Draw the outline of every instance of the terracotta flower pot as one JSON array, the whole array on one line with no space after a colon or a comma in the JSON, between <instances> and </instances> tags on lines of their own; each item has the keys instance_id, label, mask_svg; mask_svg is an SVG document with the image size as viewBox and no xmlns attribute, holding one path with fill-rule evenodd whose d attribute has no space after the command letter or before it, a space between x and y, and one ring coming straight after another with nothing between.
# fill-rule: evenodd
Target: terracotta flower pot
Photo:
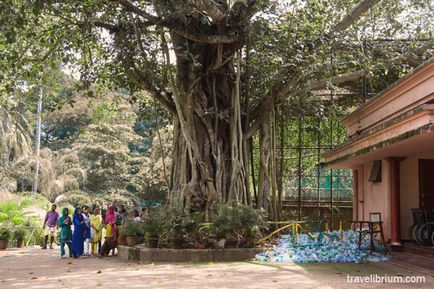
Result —
<instances>
[{"instance_id":1,"label":"terracotta flower pot","mask_svg":"<svg viewBox=\"0 0 434 289\"><path fill-rule=\"evenodd\" d=\"M23 248L24 246L24 241L22 240L17 240L17 248Z\"/></svg>"},{"instance_id":2,"label":"terracotta flower pot","mask_svg":"<svg viewBox=\"0 0 434 289\"><path fill-rule=\"evenodd\" d=\"M125 245L126 241L126 238L121 236L118 236L117 240L117 244L120 245Z\"/></svg>"},{"instance_id":3,"label":"terracotta flower pot","mask_svg":"<svg viewBox=\"0 0 434 289\"><path fill-rule=\"evenodd\" d=\"M159 239L157 238L148 238L147 237L146 242L147 247L152 248L157 248L158 246Z\"/></svg>"},{"instance_id":4,"label":"terracotta flower pot","mask_svg":"<svg viewBox=\"0 0 434 289\"><path fill-rule=\"evenodd\" d=\"M256 244L256 239L253 237L248 237L246 240L246 244L247 248L254 248Z\"/></svg>"},{"instance_id":5,"label":"terracotta flower pot","mask_svg":"<svg viewBox=\"0 0 434 289\"><path fill-rule=\"evenodd\" d=\"M173 239L172 242L175 250L176 249L182 249L184 245L184 239L180 238L182 239Z\"/></svg>"},{"instance_id":6,"label":"terracotta flower pot","mask_svg":"<svg viewBox=\"0 0 434 289\"><path fill-rule=\"evenodd\" d=\"M238 248L239 242L235 240L226 240L224 248Z\"/></svg>"},{"instance_id":7,"label":"terracotta flower pot","mask_svg":"<svg viewBox=\"0 0 434 289\"><path fill-rule=\"evenodd\" d=\"M0 240L0 250L4 250L6 249L8 244L8 240Z\"/></svg>"},{"instance_id":8,"label":"terracotta flower pot","mask_svg":"<svg viewBox=\"0 0 434 289\"><path fill-rule=\"evenodd\" d=\"M195 244L195 248L198 249L205 249L207 244L207 242L201 242L203 243L197 242Z\"/></svg>"},{"instance_id":9,"label":"terracotta flower pot","mask_svg":"<svg viewBox=\"0 0 434 289\"><path fill-rule=\"evenodd\" d=\"M126 245L131 247L135 246L138 242L138 238L136 237L126 237Z\"/></svg>"}]
</instances>

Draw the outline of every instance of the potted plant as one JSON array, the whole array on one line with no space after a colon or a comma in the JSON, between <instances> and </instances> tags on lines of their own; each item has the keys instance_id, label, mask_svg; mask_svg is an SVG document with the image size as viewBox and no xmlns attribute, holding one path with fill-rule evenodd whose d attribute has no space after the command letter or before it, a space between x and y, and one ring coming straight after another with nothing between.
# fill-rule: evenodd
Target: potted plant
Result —
<instances>
[{"instance_id":1,"label":"potted plant","mask_svg":"<svg viewBox=\"0 0 434 289\"><path fill-rule=\"evenodd\" d=\"M241 227L240 234L247 248L251 248L255 246L256 240L260 235L262 229L266 228L264 220L265 218L264 211L255 209L249 206L241 205L243 206L239 206L239 215Z\"/></svg>"},{"instance_id":2,"label":"potted plant","mask_svg":"<svg viewBox=\"0 0 434 289\"><path fill-rule=\"evenodd\" d=\"M257 238L261 231L261 228L264 227L264 211L253 209L252 207L244 205L236 205L232 206L224 205L220 205L213 217L213 221L215 228L217 240L216 241L216 247L220 248L229 247L237 247L242 246L253 247Z\"/></svg>"},{"instance_id":3,"label":"potted plant","mask_svg":"<svg viewBox=\"0 0 434 289\"><path fill-rule=\"evenodd\" d=\"M167 236L170 241L175 249L182 249L184 246L186 237L193 231L194 221L186 213L182 211L182 209L175 208L169 211L168 217L166 221L166 228Z\"/></svg>"},{"instance_id":4,"label":"potted plant","mask_svg":"<svg viewBox=\"0 0 434 289\"><path fill-rule=\"evenodd\" d=\"M205 249L208 243L209 238L207 228L213 225L210 223L205 223L204 213L200 212L196 212L191 215L192 224L190 233L188 231L185 238L188 243L189 247L193 247L197 249Z\"/></svg>"},{"instance_id":5,"label":"potted plant","mask_svg":"<svg viewBox=\"0 0 434 289\"><path fill-rule=\"evenodd\" d=\"M3 250L7 248L8 242L11 237L11 233L10 229L3 227L2 229L0 226L0 250Z\"/></svg>"},{"instance_id":6,"label":"potted plant","mask_svg":"<svg viewBox=\"0 0 434 289\"><path fill-rule=\"evenodd\" d=\"M18 228L15 232L15 238L17 241L17 246L18 248L22 248L24 245L24 239L26 238L27 234L27 230L26 230L23 228Z\"/></svg>"},{"instance_id":7,"label":"potted plant","mask_svg":"<svg viewBox=\"0 0 434 289\"><path fill-rule=\"evenodd\" d=\"M215 247L221 249L230 246L235 246L237 242L236 241L235 229L238 224L238 220L236 212L234 208L228 205L218 205L217 210L212 219L214 226L215 234L216 238L215 243Z\"/></svg>"},{"instance_id":8,"label":"potted plant","mask_svg":"<svg viewBox=\"0 0 434 289\"><path fill-rule=\"evenodd\" d=\"M139 238L141 235L141 229L139 225L133 222L126 222L122 227L122 229L120 233L124 237L126 241L126 245L131 247L136 245L137 243L138 245Z\"/></svg>"},{"instance_id":9,"label":"potted plant","mask_svg":"<svg viewBox=\"0 0 434 289\"><path fill-rule=\"evenodd\" d=\"M120 245L125 245L126 243L126 238L122 232L124 227L120 226L118 228L118 233L117 244Z\"/></svg>"},{"instance_id":10,"label":"potted plant","mask_svg":"<svg viewBox=\"0 0 434 289\"><path fill-rule=\"evenodd\" d=\"M195 248L198 249L205 249L208 245L210 241L210 240L213 236L213 224L211 223L203 223L198 225L198 229L196 231L194 240L195 242Z\"/></svg>"},{"instance_id":11,"label":"potted plant","mask_svg":"<svg viewBox=\"0 0 434 289\"><path fill-rule=\"evenodd\" d=\"M158 246L159 240L163 230L164 220L163 215L160 211L154 210L156 211L151 211L148 215L144 217L142 226L143 228L144 236L146 245L150 248L157 248Z\"/></svg>"}]
</instances>

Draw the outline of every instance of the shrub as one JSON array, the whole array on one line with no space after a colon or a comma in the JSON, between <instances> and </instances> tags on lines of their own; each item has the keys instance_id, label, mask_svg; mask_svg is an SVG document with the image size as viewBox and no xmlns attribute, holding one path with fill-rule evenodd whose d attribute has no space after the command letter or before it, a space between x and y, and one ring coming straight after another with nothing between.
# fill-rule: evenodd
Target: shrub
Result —
<instances>
[{"instance_id":1,"label":"shrub","mask_svg":"<svg viewBox=\"0 0 434 289\"><path fill-rule=\"evenodd\" d=\"M202 244L207 242L210 238L214 236L214 224L205 222L205 220L204 213L200 212L196 212L191 215L192 223L193 221L192 227L192 231L188 234L188 238L190 242L194 243L198 243Z\"/></svg>"},{"instance_id":2,"label":"shrub","mask_svg":"<svg viewBox=\"0 0 434 289\"><path fill-rule=\"evenodd\" d=\"M24 240L27 235L28 232L27 231L25 228L18 228L15 232L14 236L16 240Z\"/></svg>"},{"instance_id":3,"label":"shrub","mask_svg":"<svg viewBox=\"0 0 434 289\"><path fill-rule=\"evenodd\" d=\"M29 245L39 245L43 244L44 238L44 230L42 229L42 225L38 225L33 228L32 229L33 234L30 234L28 238L30 239L28 241Z\"/></svg>"},{"instance_id":4,"label":"shrub","mask_svg":"<svg viewBox=\"0 0 434 289\"><path fill-rule=\"evenodd\" d=\"M197 243L207 243L210 239L215 238L215 232L214 225L211 223L203 223L198 225L198 228L194 237L194 241Z\"/></svg>"},{"instance_id":5,"label":"shrub","mask_svg":"<svg viewBox=\"0 0 434 289\"><path fill-rule=\"evenodd\" d=\"M175 207L168 210L166 214L167 217L165 221L164 229L166 236L169 240L182 239L186 239L189 233L191 233L194 229L194 222L192 218L185 212L181 208Z\"/></svg>"},{"instance_id":6,"label":"shrub","mask_svg":"<svg viewBox=\"0 0 434 289\"><path fill-rule=\"evenodd\" d=\"M120 229L119 233L123 237L144 237L147 241L150 239L159 239L162 246L166 246L170 243L174 243L180 239L189 244L206 244L208 240L215 238L224 239L231 241L235 241L237 245L254 244L254 239L260 236L261 231L266 228L265 223L265 215L263 211L254 209L251 206L239 205L232 206L228 205L219 205L211 215L211 222L205 222L205 218L203 213L197 213L189 214L181 208L177 207L151 210L148 215L143 218L141 223L137 224L131 221L126 222Z\"/></svg>"},{"instance_id":7,"label":"shrub","mask_svg":"<svg viewBox=\"0 0 434 289\"><path fill-rule=\"evenodd\" d=\"M25 209L31 205L41 207L50 204L42 195L31 193L20 194L19 198L5 202L0 203L0 226L15 227L22 228L19 230L31 230L34 232L30 237L29 244L41 244L43 236L42 227L42 220L32 212L25 211ZM17 239L16 234L18 233L14 231L14 238ZM18 234L22 234L20 231Z\"/></svg>"},{"instance_id":8,"label":"shrub","mask_svg":"<svg viewBox=\"0 0 434 289\"><path fill-rule=\"evenodd\" d=\"M119 233L122 237L142 237L143 233L142 229L140 225L133 222L125 222L122 226Z\"/></svg>"},{"instance_id":9,"label":"shrub","mask_svg":"<svg viewBox=\"0 0 434 289\"><path fill-rule=\"evenodd\" d=\"M214 225L214 227L217 238L222 239L222 238L233 239L237 240L235 233L241 226L240 221L238 217L237 211L235 208L228 205L217 205L217 209L212 218L212 222Z\"/></svg>"},{"instance_id":10,"label":"shrub","mask_svg":"<svg viewBox=\"0 0 434 289\"><path fill-rule=\"evenodd\" d=\"M266 229L265 216L265 212L262 210L257 210L249 206L244 205L239 207L239 214L241 226L241 232L244 238L251 238L258 237L262 230Z\"/></svg>"},{"instance_id":11,"label":"shrub","mask_svg":"<svg viewBox=\"0 0 434 289\"><path fill-rule=\"evenodd\" d=\"M160 210L151 210L148 215L145 216L142 221L142 227L145 239L152 238L160 238L161 235L163 231L164 225L164 215L162 211Z\"/></svg>"},{"instance_id":12,"label":"shrub","mask_svg":"<svg viewBox=\"0 0 434 289\"><path fill-rule=\"evenodd\" d=\"M215 227L215 231L218 238L224 238L238 241L247 239L257 237L261 230L266 227L264 220L264 212L245 205L236 205L232 206L228 205L219 205L215 213L214 213L212 221Z\"/></svg>"},{"instance_id":13,"label":"shrub","mask_svg":"<svg viewBox=\"0 0 434 289\"><path fill-rule=\"evenodd\" d=\"M9 225L21 225L25 222L27 218L28 212L23 212L23 209L30 205L31 201L27 199L23 200L19 200L15 201L15 200L4 202L0 205L0 222Z\"/></svg>"},{"instance_id":14,"label":"shrub","mask_svg":"<svg viewBox=\"0 0 434 289\"><path fill-rule=\"evenodd\" d=\"M0 240L8 240L10 239L12 234L10 229L5 227L1 227L3 228L0 228Z\"/></svg>"}]
</instances>

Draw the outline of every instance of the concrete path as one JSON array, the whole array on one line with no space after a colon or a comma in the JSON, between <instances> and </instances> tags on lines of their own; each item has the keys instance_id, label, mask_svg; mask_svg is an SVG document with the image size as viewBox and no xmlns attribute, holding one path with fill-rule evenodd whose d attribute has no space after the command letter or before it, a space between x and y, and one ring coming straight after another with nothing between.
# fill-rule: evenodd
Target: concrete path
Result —
<instances>
[{"instance_id":1,"label":"concrete path","mask_svg":"<svg viewBox=\"0 0 434 289\"><path fill-rule=\"evenodd\" d=\"M434 288L434 272L427 270L418 271L395 263L381 264L277 264L250 262L198 264L145 264L126 262L120 260L115 257L79 259L60 259L58 250L42 250L38 248L27 248L25 249L0 251L0 288L14 289L51 288L117 288L121 289L138 288L221 288L295 288L299 289L308 288L392 288ZM368 276L372 274L395 276L425 276L425 283L393 284L389 283L377 284L360 284L348 283L348 276Z\"/></svg>"}]
</instances>

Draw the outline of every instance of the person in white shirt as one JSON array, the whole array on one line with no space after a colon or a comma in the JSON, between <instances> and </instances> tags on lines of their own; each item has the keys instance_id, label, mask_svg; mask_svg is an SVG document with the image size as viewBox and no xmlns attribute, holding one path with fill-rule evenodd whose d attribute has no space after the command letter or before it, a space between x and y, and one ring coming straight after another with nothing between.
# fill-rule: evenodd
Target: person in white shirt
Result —
<instances>
[{"instance_id":1,"label":"person in white shirt","mask_svg":"<svg viewBox=\"0 0 434 289\"><path fill-rule=\"evenodd\" d=\"M134 221L136 223L140 223L141 221L141 220L138 210L135 209L131 211L131 217Z\"/></svg>"},{"instance_id":2,"label":"person in white shirt","mask_svg":"<svg viewBox=\"0 0 434 289\"><path fill-rule=\"evenodd\" d=\"M84 250L84 256L90 256L90 242L91 234L90 219L90 207L86 207L88 206L84 207L83 213L82 215L86 225L85 229L86 235L85 233Z\"/></svg>"}]
</instances>

